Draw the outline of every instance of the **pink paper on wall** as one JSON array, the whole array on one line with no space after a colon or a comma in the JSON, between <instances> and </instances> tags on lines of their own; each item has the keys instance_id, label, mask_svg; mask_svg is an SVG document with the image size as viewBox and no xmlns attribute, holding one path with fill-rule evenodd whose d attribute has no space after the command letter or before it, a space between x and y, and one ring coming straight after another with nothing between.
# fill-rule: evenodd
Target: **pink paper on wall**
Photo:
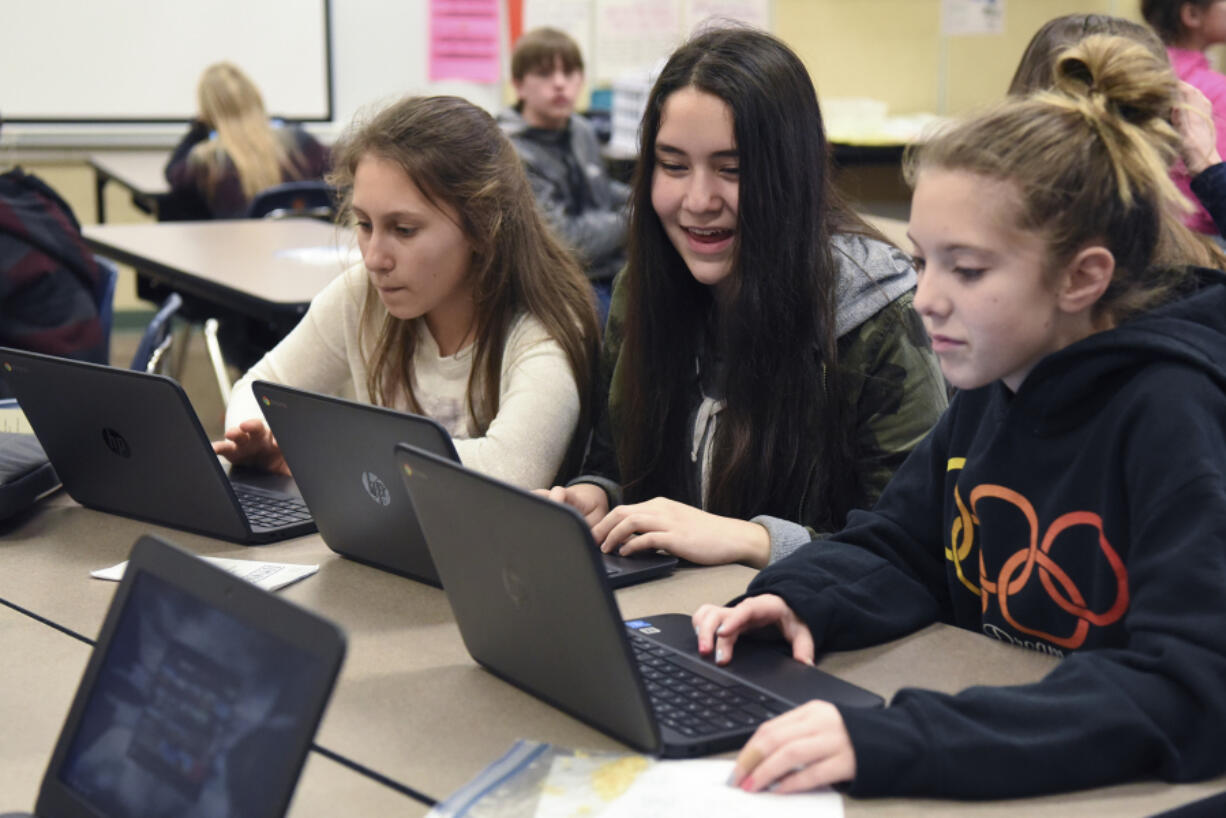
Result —
<instances>
[{"instance_id":1,"label":"pink paper on wall","mask_svg":"<svg viewBox=\"0 0 1226 818\"><path fill-rule=\"evenodd\" d=\"M429 79L433 81L459 79L485 83L494 83L500 80L499 29L499 15L498 0L430 0L430 50Z\"/></svg>"}]
</instances>

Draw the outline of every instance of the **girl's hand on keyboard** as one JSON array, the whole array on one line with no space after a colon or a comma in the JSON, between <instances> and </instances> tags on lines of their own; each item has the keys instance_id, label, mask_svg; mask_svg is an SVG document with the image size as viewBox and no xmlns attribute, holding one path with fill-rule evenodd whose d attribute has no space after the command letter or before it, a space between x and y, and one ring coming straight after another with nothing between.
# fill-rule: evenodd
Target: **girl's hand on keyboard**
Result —
<instances>
[{"instance_id":1,"label":"girl's hand on keyboard","mask_svg":"<svg viewBox=\"0 0 1226 818\"><path fill-rule=\"evenodd\" d=\"M841 715L835 705L822 701L812 701L763 723L738 755L730 783L748 792L767 790L777 793L800 792L852 780L856 771L855 752Z\"/></svg>"},{"instance_id":2,"label":"girl's hand on keyboard","mask_svg":"<svg viewBox=\"0 0 1226 818\"><path fill-rule=\"evenodd\" d=\"M770 593L747 598L734 607L725 607L708 604L699 608L692 619L697 637L699 653L705 656L714 653L715 663L725 665L731 660L733 646L740 633L774 624L792 646L792 655L796 660L810 665L814 663L815 645L810 629L792 610L781 597Z\"/></svg>"},{"instance_id":3,"label":"girl's hand on keyboard","mask_svg":"<svg viewBox=\"0 0 1226 818\"><path fill-rule=\"evenodd\" d=\"M627 556L645 552L664 551L677 557L701 564L720 564L742 562L756 568L764 568L770 557L770 537L765 527L757 523L717 515L661 496L644 502L617 506L592 528L593 537L603 552Z\"/></svg>"},{"instance_id":4,"label":"girl's hand on keyboard","mask_svg":"<svg viewBox=\"0 0 1226 818\"><path fill-rule=\"evenodd\" d=\"M608 512L608 498L604 489L597 485L589 483L577 483L570 486L554 486L549 490L539 489L534 490L535 494L548 498L558 503L571 506L583 516L590 527L595 526Z\"/></svg>"},{"instance_id":5,"label":"girl's hand on keyboard","mask_svg":"<svg viewBox=\"0 0 1226 818\"><path fill-rule=\"evenodd\" d=\"M263 421L254 418L243 421L236 427L225 430L225 440L212 442L214 452L235 464L262 469L269 472L289 475L290 471L270 430Z\"/></svg>"}]
</instances>

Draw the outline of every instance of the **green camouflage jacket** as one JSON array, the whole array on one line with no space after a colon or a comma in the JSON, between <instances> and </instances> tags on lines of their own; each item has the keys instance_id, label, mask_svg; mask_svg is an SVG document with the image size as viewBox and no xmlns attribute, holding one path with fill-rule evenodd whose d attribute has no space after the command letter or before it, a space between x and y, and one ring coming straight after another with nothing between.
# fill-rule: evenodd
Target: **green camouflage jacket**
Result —
<instances>
[{"instance_id":1,"label":"green camouflage jacket","mask_svg":"<svg viewBox=\"0 0 1226 818\"><path fill-rule=\"evenodd\" d=\"M840 234L833 241L839 276L836 330L845 397L852 405L855 419L855 475L858 507L871 508L898 466L933 426L947 404L947 389L919 318L912 308L915 273L906 254L886 244L858 235ZM583 475L570 482L592 482L605 489L613 506L621 501L614 441L619 427L620 405L619 392L613 388L619 366L626 293L619 280L614 288L599 374L601 395L608 395L607 405L600 406ZM772 563L812 539L842 525L821 502L807 502L799 520L785 520L764 515L752 519L766 527L771 537ZM703 453L694 463L695 483L707 484L700 472L709 464L709 444L721 402L713 401L696 388L691 402L695 408L694 451ZM818 484L815 462L813 484Z\"/></svg>"}]
</instances>

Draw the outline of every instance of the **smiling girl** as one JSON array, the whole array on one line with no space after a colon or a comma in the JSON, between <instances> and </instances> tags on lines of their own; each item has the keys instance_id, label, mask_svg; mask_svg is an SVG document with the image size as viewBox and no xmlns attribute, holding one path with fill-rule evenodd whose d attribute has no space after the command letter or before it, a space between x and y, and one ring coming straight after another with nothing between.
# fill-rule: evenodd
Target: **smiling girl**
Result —
<instances>
[{"instance_id":1,"label":"smiling girl","mask_svg":"<svg viewBox=\"0 0 1226 818\"><path fill-rule=\"evenodd\" d=\"M464 465L527 488L549 486L570 450L573 467L585 441L572 438L586 416L597 327L590 291L576 263L539 218L526 177L514 150L489 115L457 97L403 99L358 128L337 147L333 182L346 196L344 213L355 227L363 261L340 276L315 298L299 325L237 383L227 414L226 440L215 443L215 450L233 461L284 471L285 465L255 403L250 381L261 379L428 415L449 429Z\"/></svg>"},{"instance_id":2,"label":"smiling girl","mask_svg":"<svg viewBox=\"0 0 1226 818\"><path fill-rule=\"evenodd\" d=\"M749 29L721 29L699 35L672 55L648 97L634 184L627 267L616 283L605 340L600 384L607 390L582 478L550 494L583 512L604 552L631 553L658 548L702 564L741 561L759 567L842 523L849 509L871 506L899 464L935 422L945 404L944 385L910 302L915 279L909 260L839 202L831 188L820 109L809 75L795 54L769 34Z\"/></svg>"},{"instance_id":3,"label":"smiling girl","mask_svg":"<svg viewBox=\"0 0 1226 818\"><path fill-rule=\"evenodd\" d=\"M1221 737L1226 729L1226 557L1226 275L1203 268L1164 269L1151 264L1163 220L1179 208L1179 194L1166 172L1179 138L1167 120L1178 85L1165 63L1136 42L1097 34L1062 54L1054 90L1011 101L932 136L910 158L913 198L910 232L920 276L914 303L957 395L938 425L900 469L872 512L854 512L842 531L761 572L735 607L704 606L694 616L700 650L725 664L740 633L775 624L800 660L812 662L818 652L875 646L941 621L1063 658L1045 679L1029 685L970 688L956 695L903 688L884 709L862 710L815 701L763 724L738 757L735 778L743 789L791 792L845 781L855 795L909 795L999 799L1156 777L1175 782L1211 777L1226 769Z\"/></svg>"}]
</instances>

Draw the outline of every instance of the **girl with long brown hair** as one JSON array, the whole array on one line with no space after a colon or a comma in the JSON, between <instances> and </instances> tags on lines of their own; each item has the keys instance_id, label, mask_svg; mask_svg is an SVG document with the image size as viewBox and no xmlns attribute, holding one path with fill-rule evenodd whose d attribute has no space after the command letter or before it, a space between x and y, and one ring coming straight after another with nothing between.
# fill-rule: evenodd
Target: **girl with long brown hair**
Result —
<instances>
[{"instance_id":1,"label":"girl with long brown hair","mask_svg":"<svg viewBox=\"0 0 1226 818\"><path fill-rule=\"evenodd\" d=\"M214 448L235 462L253 462L282 471L285 463L263 421L248 384L258 378L427 415L446 426L465 465L524 487L546 487L567 461L573 469L584 440L575 430L586 428L590 374L598 332L591 292L575 260L542 223L516 152L488 114L458 97L420 97L402 99L352 131L336 149L333 181L345 197L342 216L355 226L363 262L346 271L316 297L300 324L237 383L227 414L227 437Z\"/></svg>"}]
</instances>

